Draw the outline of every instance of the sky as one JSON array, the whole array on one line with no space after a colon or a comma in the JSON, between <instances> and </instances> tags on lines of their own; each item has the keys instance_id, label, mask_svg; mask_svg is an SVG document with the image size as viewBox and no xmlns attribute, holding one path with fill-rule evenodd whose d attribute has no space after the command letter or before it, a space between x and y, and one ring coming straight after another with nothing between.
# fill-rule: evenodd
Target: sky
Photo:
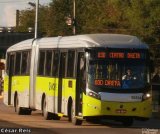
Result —
<instances>
[{"instance_id":1,"label":"sky","mask_svg":"<svg viewBox=\"0 0 160 134\"><path fill-rule=\"evenodd\" d=\"M11 27L16 25L16 10L23 10L29 8L31 8L31 6L27 3L30 2L36 3L36 0L0 0L0 27ZM50 0L39 0L39 4L43 5L45 4L47 4L52 1Z\"/></svg>"}]
</instances>

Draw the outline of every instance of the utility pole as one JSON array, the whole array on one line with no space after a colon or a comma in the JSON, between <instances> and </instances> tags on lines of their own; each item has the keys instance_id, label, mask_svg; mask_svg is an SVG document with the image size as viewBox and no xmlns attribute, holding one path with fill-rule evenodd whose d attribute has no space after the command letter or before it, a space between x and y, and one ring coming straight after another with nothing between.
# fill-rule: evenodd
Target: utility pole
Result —
<instances>
[{"instance_id":1,"label":"utility pole","mask_svg":"<svg viewBox=\"0 0 160 134\"><path fill-rule=\"evenodd\" d=\"M73 0L73 35L77 34L76 33L76 12L75 14L76 10L75 12L76 8L75 5L76 7L75 0Z\"/></svg>"},{"instance_id":2,"label":"utility pole","mask_svg":"<svg viewBox=\"0 0 160 134\"><path fill-rule=\"evenodd\" d=\"M19 10L16 10L16 28L19 27Z\"/></svg>"},{"instance_id":3,"label":"utility pole","mask_svg":"<svg viewBox=\"0 0 160 134\"><path fill-rule=\"evenodd\" d=\"M39 4L39 0L36 0L36 10L35 23L35 37L33 38L37 39L38 29L38 16Z\"/></svg>"}]
</instances>

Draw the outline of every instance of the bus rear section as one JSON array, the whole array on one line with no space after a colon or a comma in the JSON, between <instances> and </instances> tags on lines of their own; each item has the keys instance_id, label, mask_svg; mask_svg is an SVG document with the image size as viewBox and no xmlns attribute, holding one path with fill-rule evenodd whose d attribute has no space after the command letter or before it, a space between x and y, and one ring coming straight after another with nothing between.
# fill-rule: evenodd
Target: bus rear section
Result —
<instances>
[{"instance_id":1,"label":"bus rear section","mask_svg":"<svg viewBox=\"0 0 160 134\"><path fill-rule=\"evenodd\" d=\"M30 76L29 72L30 58L30 50L25 50L21 51L7 52L7 62L4 83L4 103L7 105L11 105L15 107L15 111L19 114L31 114L31 110L29 107L29 92Z\"/></svg>"}]
</instances>

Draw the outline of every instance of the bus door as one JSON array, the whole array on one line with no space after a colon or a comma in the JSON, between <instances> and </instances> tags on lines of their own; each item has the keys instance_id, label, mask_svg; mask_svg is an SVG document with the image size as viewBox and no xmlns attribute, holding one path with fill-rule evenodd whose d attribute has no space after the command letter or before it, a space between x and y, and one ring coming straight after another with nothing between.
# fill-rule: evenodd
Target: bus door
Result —
<instances>
[{"instance_id":1,"label":"bus door","mask_svg":"<svg viewBox=\"0 0 160 134\"><path fill-rule=\"evenodd\" d=\"M11 105L11 100L12 86L12 79L14 72L15 58L15 54L12 54L8 55L7 62L8 60L8 68L7 66L8 70L8 77L9 75L8 82L8 105Z\"/></svg>"},{"instance_id":2,"label":"bus door","mask_svg":"<svg viewBox=\"0 0 160 134\"><path fill-rule=\"evenodd\" d=\"M82 96L83 92L85 89L85 61L84 54L85 53L81 52L79 54L78 52L78 57L77 70L77 74L76 89L76 116L80 115L77 113L82 113Z\"/></svg>"},{"instance_id":3,"label":"bus door","mask_svg":"<svg viewBox=\"0 0 160 134\"><path fill-rule=\"evenodd\" d=\"M66 64L67 52L61 52L60 57L59 72L59 77L58 92L58 113L61 113L62 111L62 91L64 87L63 86L63 79L65 76L66 68Z\"/></svg>"}]
</instances>

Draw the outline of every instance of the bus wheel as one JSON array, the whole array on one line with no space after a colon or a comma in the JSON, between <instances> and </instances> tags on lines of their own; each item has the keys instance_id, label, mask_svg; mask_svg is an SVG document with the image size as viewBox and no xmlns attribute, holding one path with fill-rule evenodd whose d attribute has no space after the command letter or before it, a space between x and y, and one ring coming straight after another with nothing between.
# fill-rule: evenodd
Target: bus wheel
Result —
<instances>
[{"instance_id":1,"label":"bus wheel","mask_svg":"<svg viewBox=\"0 0 160 134\"><path fill-rule=\"evenodd\" d=\"M23 115L24 113L24 109L23 111L22 107L19 107L19 103L18 96L16 96L15 103L15 113L16 111L18 115Z\"/></svg>"},{"instance_id":2,"label":"bus wheel","mask_svg":"<svg viewBox=\"0 0 160 134\"><path fill-rule=\"evenodd\" d=\"M82 125L82 123L83 121L79 119L78 119L75 117L72 118L72 123L75 125Z\"/></svg>"},{"instance_id":3,"label":"bus wheel","mask_svg":"<svg viewBox=\"0 0 160 134\"><path fill-rule=\"evenodd\" d=\"M83 121L74 116L75 114L74 113L74 109L72 105L72 104L73 103L69 104L69 112L68 110L69 114L68 112L69 120L70 121L75 125L82 125L82 123Z\"/></svg>"},{"instance_id":4,"label":"bus wheel","mask_svg":"<svg viewBox=\"0 0 160 134\"><path fill-rule=\"evenodd\" d=\"M46 106L46 99L44 99L43 104L43 108L42 106L43 110L42 108L42 113L45 119L47 120L51 120L52 118L52 113L48 112Z\"/></svg>"},{"instance_id":5,"label":"bus wheel","mask_svg":"<svg viewBox=\"0 0 160 134\"><path fill-rule=\"evenodd\" d=\"M127 127L132 126L133 122L133 118L125 118L122 122L123 126Z\"/></svg>"}]
</instances>

